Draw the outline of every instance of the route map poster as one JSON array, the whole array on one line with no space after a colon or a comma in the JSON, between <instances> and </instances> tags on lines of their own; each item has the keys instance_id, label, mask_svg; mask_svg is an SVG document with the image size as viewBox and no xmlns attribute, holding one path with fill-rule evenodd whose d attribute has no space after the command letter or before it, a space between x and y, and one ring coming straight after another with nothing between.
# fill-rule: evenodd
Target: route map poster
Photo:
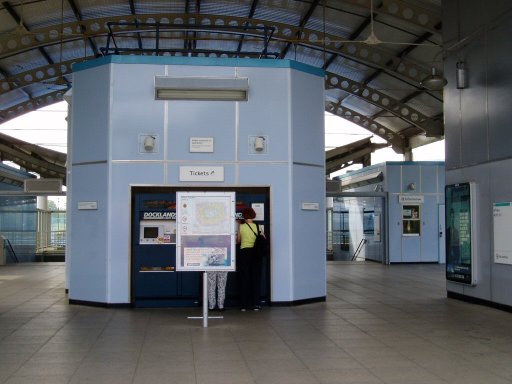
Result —
<instances>
[{"instance_id":1,"label":"route map poster","mask_svg":"<svg viewBox=\"0 0 512 384\"><path fill-rule=\"evenodd\" d=\"M235 271L235 192L195 192L177 192L177 222L176 271Z\"/></svg>"}]
</instances>

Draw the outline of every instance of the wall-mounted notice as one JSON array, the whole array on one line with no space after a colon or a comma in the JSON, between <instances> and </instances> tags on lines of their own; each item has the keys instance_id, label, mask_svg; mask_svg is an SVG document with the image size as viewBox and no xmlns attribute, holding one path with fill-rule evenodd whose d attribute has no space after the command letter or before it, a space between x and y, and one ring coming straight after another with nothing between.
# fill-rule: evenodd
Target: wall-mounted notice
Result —
<instances>
[{"instance_id":1,"label":"wall-mounted notice","mask_svg":"<svg viewBox=\"0 0 512 384\"><path fill-rule=\"evenodd\" d=\"M214 270L235 271L235 192L177 192L177 235L176 258L176 271L209 271Z\"/></svg>"},{"instance_id":2,"label":"wall-mounted notice","mask_svg":"<svg viewBox=\"0 0 512 384\"><path fill-rule=\"evenodd\" d=\"M214 141L213 137L190 137L189 147L189 151L192 153L213 153L214 151Z\"/></svg>"},{"instance_id":3,"label":"wall-mounted notice","mask_svg":"<svg viewBox=\"0 0 512 384\"><path fill-rule=\"evenodd\" d=\"M504 264L512 264L512 239L510 231L512 223L512 202L493 203L493 206L494 252L494 262Z\"/></svg>"},{"instance_id":4,"label":"wall-mounted notice","mask_svg":"<svg viewBox=\"0 0 512 384\"><path fill-rule=\"evenodd\" d=\"M407 204L411 203L418 204L423 204L424 202L424 195L413 195L405 194L402 194L398 195L400 205L401 204Z\"/></svg>"},{"instance_id":5,"label":"wall-mounted notice","mask_svg":"<svg viewBox=\"0 0 512 384\"><path fill-rule=\"evenodd\" d=\"M263 221L265 220L264 209L264 203L252 203L251 206L254 210L256 214L256 217L253 219L256 221Z\"/></svg>"},{"instance_id":6,"label":"wall-mounted notice","mask_svg":"<svg viewBox=\"0 0 512 384\"><path fill-rule=\"evenodd\" d=\"M98 209L98 205L97 201L79 201L77 207L78 205L78 210L96 210Z\"/></svg>"},{"instance_id":7,"label":"wall-mounted notice","mask_svg":"<svg viewBox=\"0 0 512 384\"><path fill-rule=\"evenodd\" d=\"M303 209L301 210L313 211L317 211L320 209L320 205L319 203L311 202L303 202L301 208Z\"/></svg>"}]
</instances>

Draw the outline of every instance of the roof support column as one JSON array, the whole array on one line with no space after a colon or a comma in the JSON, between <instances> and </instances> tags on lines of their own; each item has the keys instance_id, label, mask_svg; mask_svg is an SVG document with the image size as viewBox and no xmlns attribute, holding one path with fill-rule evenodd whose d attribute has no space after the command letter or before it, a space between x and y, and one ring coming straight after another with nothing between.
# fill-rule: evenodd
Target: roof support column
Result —
<instances>
[{"instance_id":1,"label":"roof support column","mask_svg":"<svg viewBox=\"0 0 512 384\"><path fill-rule=\"evenodd\" d=\"M409 148L404 148L403 157L404 155L404 161L413 161L413 155L412 148L408 147Z\"/></svg>"}]
</instances>

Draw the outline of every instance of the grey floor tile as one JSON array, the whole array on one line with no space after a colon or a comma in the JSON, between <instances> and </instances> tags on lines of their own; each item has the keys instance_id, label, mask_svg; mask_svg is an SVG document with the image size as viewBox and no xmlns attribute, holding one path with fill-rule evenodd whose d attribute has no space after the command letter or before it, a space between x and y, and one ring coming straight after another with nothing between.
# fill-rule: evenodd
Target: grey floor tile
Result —
<instances>
[{"instance_id":1,"label":"grey floor tile","mask_svg":"<svg viewBox=\"0 0 512 384\"><path fill-rule=\"evenodd\" d=\"M270 373L285 372L302 371L306 370L306 365L302 363L301 359L294 358L286 359L282 359L266 358L268 359L252 360L248 360L247 363L252 374L256 376L263 373L267 374Z\"/></svg>"},{"instance_id":2,"label":"grey floor tile","mask_svg":"<svg viewBox=\"0 0 512 384\"><path fill-rule=\"evenodd\" d=\"M62 362L39 362L30 360L22 365L16 372L16 376L34 376L38 375L42 377L47 376L64 376L71 377L77 369L80 363Z\"/></svg>"},{"instance_id":3,"label":"grey floor tile","mask_svg":"<svg viewBox=\"0 0 512 384\"><path fill-rule=\"evenodd\" d=\"M248 373L228 372L222 373L202 373L196 375L196 383L199 384L255 384L256 382L252 375Z\"/></svg>"},{"instance_id":4,"label":"grey floor tile","mask_svg":"<svg viewBox=\"0 0 512 384\"><path fill-rule=\"evenodd\" d=\"M86 375L92 373L99 376L104 375L109 375L117 373L128 374L134 374L136 366L131 362L115 362L109 361L95 362L97 361L91 362L87 361L80 364L76 370L76 375Z\"/></svg>"},{"instance_id":5,"label":"grey floor tile","mask_svg":"<svg viewBox=\"0 0 512 384\"><path fill-rule=\"evenodd\" d=\"M133 375L120 372L113 374L100 374L92 372L82 372L82 373L75 375L69 380L68 384L123 384L132 383L133 379Z\"/></svg>"},{"instance_id":6,"label":"grey floor tile","mask_svg":"<svg viewBox=\"0 0 512 384\"><path fill-rule=\"evenodd\" d=\"M54 375L45 375L47 376L33 375L28 376L26 375L19 376L15 375L6 380L4 384L65 384L69 383L70 377L66 376Z\"/></svg>"},{"instance_id":7,"label":"grey floor tile","mask_svg":"<svg viewBox=\"0 0 512 384\"><path fill-rule=\"evenodd\" d=\"M280 371L276 372L272 371L262 371L255 374L256 383L259 384L310 384L321 383L310 371L306 370L291 370L289 371Z\"/></svg>"},{"instance_id":8,"label":"grey floor tile","mask_svg":"<svg viewBox=\"0 0 512 384\"><path fill-rule=\"evenodd\" d=\"M165 373L146 373L142 374L136 373L133 379L133 384L193 384L197 384L195 373L193 372L175 372L171 374Z\"/></svg>"},{"instance_id":9,"label":"grey floor tile","mask_svg":"<svg viewBox=\"0 0 512 384\"><path fill-rule=\"evenodd\" d=\"M193 362L194 360L194 355L192 351L173 351L149 350L145 350L140 352L138 359L138 363L144 363L156 361L165 361L188 362L186 361Z\"/></svg>"},{"instance_id":10,"label":"grey floor tile","mask_svg":"<svg viewBox=\"0 0 512 384\"><path fill-rule=\"evenodd\" d=\"M168 374L194 372L195 366L193 361L173 361L166 360L162 361L157 361L139 362L136 367L136 373L140 375L156 373Z\"/></svg>"},{"instance_id":11,"label":"grey floor tile","mask_svg":"<svg viewBox=\"0 0 512 384\"><path fill-rule=\"evenodd\" d=\"M426 370L420 367L402 367L400 370L395 367L386 367L380 366L378 367L373 367L369 369L373 374L385 383L390 384L424 384L428 383L435 384L445 383L445 380Z\"/></svg>"},{"instance_id":12,"label":"grey floor tile","mask_svg":"<svg viewBox=\"0 0 512 384\"><path fill-rule=\"evenodd\" d=\"M234 361L230 360L205 360L201 361L195 361L195 371L198 376L205 376L210 374L213 376L220 373L236 373L246 375L250 375L250 371L248 365L242 360L238 360Z\"/></svg>"},{"instance_id":13,"label":"grey floor tile","mask_svg":"<svg viewBox=\"0 0 512 384\"><path fill-rule=\"evenodd\" d=\"M85 352L43 352L39 351L32 355L29 360L30 363L36 363L49 364L58 363L71 364L80 363L85 357L87 353Z\"/></svg>"},{"instance_id":14,"label":"grey floor tile","mask_svg":"<svg viewBox=\"0 0 512 384\"><path fill-rule=\"evenodd\" d=\"M337 369L331 369L313 370L312 372L320 383L325 384L384 384L381 380L368 370L363 368L341 368Z\"/></svg>"}]
</instances>

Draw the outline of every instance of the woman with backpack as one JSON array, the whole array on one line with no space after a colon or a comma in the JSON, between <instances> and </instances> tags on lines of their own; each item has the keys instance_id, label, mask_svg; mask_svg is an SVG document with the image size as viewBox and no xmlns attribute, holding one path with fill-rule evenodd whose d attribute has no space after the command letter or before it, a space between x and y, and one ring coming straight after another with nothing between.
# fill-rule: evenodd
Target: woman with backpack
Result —
<instances>
[{"instance_id":1,"label":"woman with backpack","mask_svg":"<svg viewBox=\"0 0 512 384\"><path fill-rule=\"evenodd\" d=\"M255 253L254 244L259 233L259 226L252 221L256 216L254 209L247 207L242 210L242 216L245 221L239 225L237 236L237 242L240 243L240 253L237 258L237 272L239 284L240 300L241 312L250 309L257 311L261 309L260 303L261 267L261 258Z\"/></svg>"}]
</instances>

